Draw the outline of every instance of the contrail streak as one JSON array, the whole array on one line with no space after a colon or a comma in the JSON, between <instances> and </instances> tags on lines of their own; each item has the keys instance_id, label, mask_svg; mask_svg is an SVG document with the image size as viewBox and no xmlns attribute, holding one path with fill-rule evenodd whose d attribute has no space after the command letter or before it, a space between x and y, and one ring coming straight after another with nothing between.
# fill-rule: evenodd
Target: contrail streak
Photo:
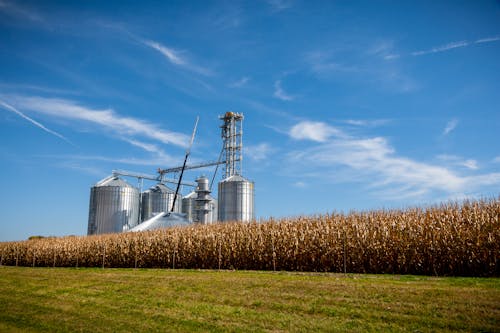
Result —
<instances>
[{"instance_id":1,"label":"contrail streak","mask_svg":"<svg viewBox=\"0 0 500 333\"><path fill-rule=\"evenodd\" d=\"M42 124L27 116L17 109L1 100L0 101L0 106L1 106L6 109L13 112L45 131L61 139L74 146L72 142L62 135L46 127Z\"/></svg>"}]
</instances>

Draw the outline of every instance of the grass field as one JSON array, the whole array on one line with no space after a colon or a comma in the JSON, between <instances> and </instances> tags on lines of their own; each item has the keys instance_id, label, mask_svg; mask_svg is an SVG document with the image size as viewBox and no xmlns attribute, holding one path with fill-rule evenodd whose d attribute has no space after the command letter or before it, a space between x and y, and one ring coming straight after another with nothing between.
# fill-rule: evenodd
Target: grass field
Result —
<instances>
[{"instance_id":1,"label":"grass field","mask_svg":"<svg viewBox=\"0 0 500 333\"><path fill-rule=\"evenodd\" d=\"M170 270L148 269L46 268L5 267L0 267L0 332L204 332L208 331L255 332L316 331L385 332L449 332L453 331L476 332L500 332L500 278L450 278L417 276L377 275L345 275L341 274L229 271Z\"/></svg>"}]
</instances>

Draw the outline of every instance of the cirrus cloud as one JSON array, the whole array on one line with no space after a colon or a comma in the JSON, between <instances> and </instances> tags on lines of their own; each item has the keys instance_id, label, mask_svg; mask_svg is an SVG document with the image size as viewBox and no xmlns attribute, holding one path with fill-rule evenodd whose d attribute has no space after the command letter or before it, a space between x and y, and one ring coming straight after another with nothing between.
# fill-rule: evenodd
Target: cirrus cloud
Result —
<instances>
[{"instance_id":1,"label":"cirrus cloud","mask_svg":"<svg viewBox=\"0 0 500 333\"><path fill-rule=\"evenodd\" d=\"M451 132L456 128L458 124L458 120L456 119L451 119L446 125L446 126L443 131L443 135L447 135Z\"/></svg>"},{"instance_id":2,"label":"cirrus cloud","mask_svg":"<svg viewBox=\"0 0 500 333\"><path fill-rule=\"evenodd\" d=\"M469 174L478 169L477 162L469 158L459 165L466 168L461 171L427 162L421 162L408 157L400 156L386 138L380 136L364 138L346 135L334 136L330 130L334 128L326 123L316 122L301 122L294 126L289 133L290 138L313 141L315 145L290 152L287 156L290 165L301 170L306 169L321 178L336 182L365 182L367 189L390 198L419 197L442 191L450 196L477 190L486 187L498 187L500 183L500 173L495 172L483 174ZM342 179L340 175L349 175Z\"/></svg>"},{"instance_id":3,"label":"cirrus cloud","mask_svg":"<svg viewBox=\"0 0 500 333\"><path fill-rule=\"evenodd\" d=\"M283 89L281 84L281 80L277 80L279 81L276 81L274 87L275 87L274 96L275 97L284 101L291 101L295 99L295 97L289 94Z\"/></svg>"},{"instance_id":4,"label":"cirrus cloud","mask_svg":"<svg viewBox=\"0 0 500 333\"><path fill-rule=\"evenodd\" d=\"M186 147L189 139L187 135L180 133L162 129L156 125L141 119L130 117L120 115L112 109L97 109L81 105L77 102L71 100L55 98L49 98L34 96L14 96L9 99L11 103L20 109L38 113L55 118L61 118L91 123L99 126L121 137L126 141L130 143L130 137L135 136L142 137L157 141L166 144L171 144L182 147Z\"/></svg>"},{"instance_id":5,"label":"cirrus cloud","mask_svg":"<svg viewBox=\"0 0 500 333\"><path fill-rule=\"evenodd\" d=\"M193 72L207 76L213 75L210 69L194 64L188 60L183 51L176 50L172 48L162 44L156 41L150 40L141 40L142 44L151 48L157 51L163 55L168 61L175 65L186 69Z\"/></svg>"},{"instance_id":6,"label":"cirrus cloud","mask_svg":"<svg viewBox=\"0 0 500 333\"><path fill-rule=\"evenodd\" d=\"M332 136L345 136L345 134L340 130L334 127L328 125L322 122L302 121L292 127L289 132L290 137L297 140L309 140L319 142L324 142Z\"/></svg>"}]
</instances>

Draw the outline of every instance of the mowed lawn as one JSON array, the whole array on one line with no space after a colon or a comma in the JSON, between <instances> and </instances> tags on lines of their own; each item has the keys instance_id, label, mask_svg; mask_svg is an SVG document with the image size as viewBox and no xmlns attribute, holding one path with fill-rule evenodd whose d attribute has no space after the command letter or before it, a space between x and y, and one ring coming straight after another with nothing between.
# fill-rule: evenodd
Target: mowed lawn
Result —
<instances>
[{"instance_id":1,"label":"mowed lawn","mask_svg":"<svg viewBox=\"0 0 500 333\"><path fill-rule=\"evenodd\" d=\"M38 268L5 267L0 267L0 332L214 332L294 332L345 332L405 332L463 331L468 332L500 332L500 278L450 278L415 276L321 274L309 273L138 269Z\"/></svg>"}]
</instances>

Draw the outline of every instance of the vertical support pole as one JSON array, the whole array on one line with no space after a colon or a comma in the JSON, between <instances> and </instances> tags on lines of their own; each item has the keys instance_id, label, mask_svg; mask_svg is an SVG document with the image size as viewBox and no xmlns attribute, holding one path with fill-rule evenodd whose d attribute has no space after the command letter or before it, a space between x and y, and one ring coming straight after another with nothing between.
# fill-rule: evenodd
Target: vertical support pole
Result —
<instances>
[{"instance_id":1,"label":"vertical support pole","mask_svg":"<svg viewBox=\"0 0 500 333\"><path fill-rule=\"evenodd\" d=\"M177 249L177 239L175 239L174 249L173 254L173 269L175 269L175 257Z\"/></svg>"},{"instance_id":2,"label":"vertical support pole","mask_svg":"<svg viewBox=\"0 0 500 333\"><path fill-rule=\"evenodd\" d=\"M221 268L222 258L221 246L222 242L221 243L221 238L219 238L218 241L218 268L220 272Z\"/></svg>"},{"instance_id":3,"label":"vertical support pole","mask_svg":"<svg viewBox=\"0 0 500 333\"><path fill-rule=\"evenodd\" d=\"M102 265L102 269L106 268L105 267L105 259L106 251L106 247L104 244L103 248L103 252Z\"/></svg>"},{"instance_id":4,"label":"vertical support pole","mask_svg":"<svg viewBox=\"0 0 500 333\"><path fill-rule=\"evenodd\" d=\"M347 271L346 268L347 264L346 249L346 232L344 229L343 246L344 268L344 273L345 275Z\"/></svg>"},{"instance_id":5,"label":"vertical support pole","mask_svg":"<svg viewBox=\"0 0 500 333\"><path fill-rule=\"evenodd\" d=\"M434 230L435 229L431 228L431 235L432 239L431 254L432 270L434 275L437 276L439 275L436 269L435 260L435 253L436 245L435 247L436 242L435 239Z\"/></svg>"},{"instance_id":6,"label":"vertical support pole","mask_svg":"<svg viewBox=\"0 0 500 333\"><path fill-rule=\"evenodd\" d=\"M276 255L274 241L274 233L271 231L272 250L273 264L273 271L276 271Z\"/></svg>"}]
</instances>

